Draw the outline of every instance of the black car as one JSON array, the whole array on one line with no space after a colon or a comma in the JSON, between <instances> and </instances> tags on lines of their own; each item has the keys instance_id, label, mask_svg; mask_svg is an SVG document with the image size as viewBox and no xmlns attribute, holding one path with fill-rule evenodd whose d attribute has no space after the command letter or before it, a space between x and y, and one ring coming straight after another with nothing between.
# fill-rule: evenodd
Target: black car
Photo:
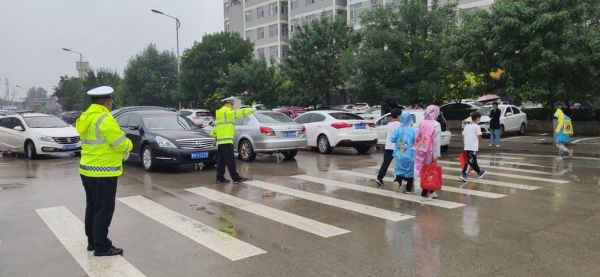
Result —
<instances>
[{"instance_id":1,"label":"black car","mask_svg":"<svg viewBox=\"0 0 600 277\"><path fill-rule=\"evenodd\" d=\"M151 107L131 107L113 111L113 115L126 135L133 143L133 149L128 160L140 159L145 170L152 171L159 165L173 165L202 163L210 168L216 164L216 140L210 136L208 132L197 126L193 122L170 109Z\"/></svg>"}]
</instances>

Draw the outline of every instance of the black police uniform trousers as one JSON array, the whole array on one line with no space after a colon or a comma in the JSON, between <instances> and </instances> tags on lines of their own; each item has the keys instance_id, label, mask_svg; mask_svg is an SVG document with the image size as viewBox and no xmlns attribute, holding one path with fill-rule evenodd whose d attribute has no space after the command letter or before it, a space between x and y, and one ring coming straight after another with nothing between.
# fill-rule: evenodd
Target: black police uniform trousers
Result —
<instances>
[{"instance_id":1,"label":"black police uniform trousers","mask_svg":"<svg viewBox=\"0 0 600 277\"><path fill-rule=\"evenodd\" d=\"M233 144L219 144L218 147L217 175L216 178L220 181L225 180L225 168L226 166L231 177L235 182L241 179L237 171L236 166L235 160L234 149Z\"/></svg>"},{"instance_id":2,"label":"black police uniform trousers","mask_svg":"<svg viewBox=\"0 0 600 277\"><path fill-rule=\"evenodd\" d=\"M115 207L115 201L118 177L89 177L81 175L82 182L86 193L85 230L89 245L93 246L96 251L101 252L106 251L112 247L112 243L108 238L108 229L112 220Z\"/></svg>"}]
</instances>

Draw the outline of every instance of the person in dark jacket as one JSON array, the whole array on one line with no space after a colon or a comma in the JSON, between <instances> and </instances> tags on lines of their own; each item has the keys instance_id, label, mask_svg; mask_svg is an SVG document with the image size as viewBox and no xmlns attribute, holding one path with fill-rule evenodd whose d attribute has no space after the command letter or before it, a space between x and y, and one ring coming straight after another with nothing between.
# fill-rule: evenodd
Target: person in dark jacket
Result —
<instances>
[{"instance_id":1,"label":"person in dark jacket","mask_svg":"<svg viewBox=\"0 0 600 277\"><path fill-rule=\"evenodd\" d=\"M488 146L491 147L500 147L500 127L501 129L500 122L501 112L499 108L498 109L498 104L499 103L495 102L493 103L493 107L491 110L489 115L490 119L490 141Z\"/></svg>"}]
</instances>

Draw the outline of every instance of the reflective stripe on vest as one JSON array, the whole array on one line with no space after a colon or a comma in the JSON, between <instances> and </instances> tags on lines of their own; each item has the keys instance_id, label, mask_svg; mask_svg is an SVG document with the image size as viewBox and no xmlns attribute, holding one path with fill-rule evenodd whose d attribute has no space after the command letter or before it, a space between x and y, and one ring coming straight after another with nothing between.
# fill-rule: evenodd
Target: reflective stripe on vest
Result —
<instances>
[{"instance_id":1,"label":"reflective stripe on vest","mask_svg":"<svg viewBox=\"0 0 600 277\"><path fill-rule=\"evenodd\" d=\"M95 130L96 136L94 140L90 140L84 139L82 140L82 144L97 145L106 143L106 140L102 139L101 137L101 133L99 127L101 124L104 118L108 117L107 116L106 114L102 114L98 119L95 124Z\"/></svg>"},{"instance_id":2,"label":"reflective stripe on vest","mask_svg":"<svg viewBox=\"0 0 600 277\"><path fill-rule=\"evenodd\" d=\"M106 172L114 172L119 171L121 170L121 166L91 166L81 165L80 163L80 169L86 170L87 171Z\"/></svg>"}]
</instances>

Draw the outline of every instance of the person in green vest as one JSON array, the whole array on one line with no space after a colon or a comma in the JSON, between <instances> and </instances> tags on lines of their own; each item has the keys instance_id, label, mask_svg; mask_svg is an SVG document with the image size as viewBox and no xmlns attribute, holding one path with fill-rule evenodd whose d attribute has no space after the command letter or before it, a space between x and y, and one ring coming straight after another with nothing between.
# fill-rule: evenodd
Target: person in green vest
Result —
<instances>
[{"instance_id":1,"label":"person in green vest","mask_svg":"<svg viewBox=\"0 0 600 277\"><path fill-rule=\"evenodd\" d=\"M217 175L216 176L217 183L227 184L231 180L225 179L225 167L227 167L230 176L235 184L238 184L248 180L238 174L236 167L233 142L235 129L234 122L238 119L248 116L254 112L252 108L242 108L235 110L232 108L236 97L230 97L222 100L224 106L216 111L214 126L211 131L211 136L216 138L218 147Z\"/></svg>"}]
</instances>

